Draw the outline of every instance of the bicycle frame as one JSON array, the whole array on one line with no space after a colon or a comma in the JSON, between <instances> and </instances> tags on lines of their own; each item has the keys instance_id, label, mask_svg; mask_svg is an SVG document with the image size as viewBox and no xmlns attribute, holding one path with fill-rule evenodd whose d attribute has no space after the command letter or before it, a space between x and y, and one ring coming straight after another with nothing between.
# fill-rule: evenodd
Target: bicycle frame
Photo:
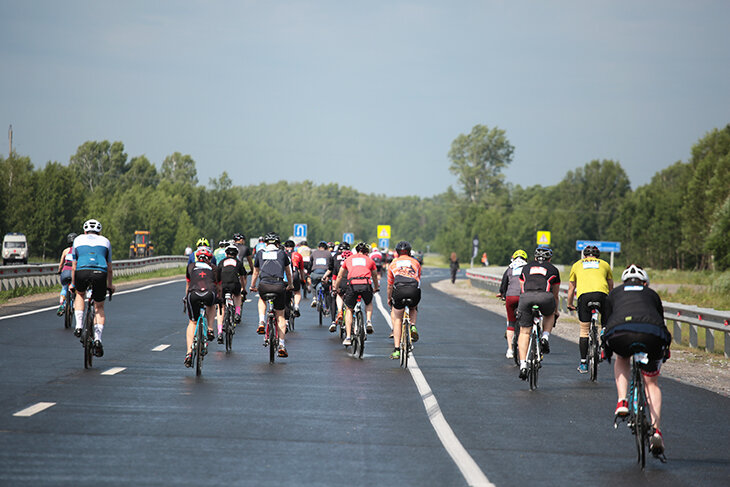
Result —
<instances>
[{"instance_id":1,"label":"bicycle frame","mask_svg":"<svg viewBox=\"0 0 730 487\"><path fill-rule=\"evenodd\" d=\"M203 358L207 353L207 334L203 332L207 329L207 325L206 310L204 304L200 308L200 314L197 320L193 340L193 358L196 370L196 376L200 376L202 372L202 366Z\"/></svg>"},{"instance_id":2,"label":"bicycle frame","mask_svg":"<svg viewBox=\"0 0 730 487\"><path fill-rule=\"evenodd\" d=\"M279 336L278 323L274 308L274 300L276 296L275 294L267 294L262 296L266 302L266 315L267 317L263 347L269 347L269 359L272 364L275 362L275 358L279 341Z\"/></svg>"},{"instance_id":3,"label":"bicycle frame","mask_svg":"<svg viewBox=\"0 0 730 487\"><path fill-rule=\"evenodd\" d=\"M541 366L542 354L540 340L542 332L542 323L543 317L538 307L536 305L532 307L533 321L528 344L527 356L528 378L530 390L537 390L538 376L538 371Z\"/></svg>"}]
</instances>

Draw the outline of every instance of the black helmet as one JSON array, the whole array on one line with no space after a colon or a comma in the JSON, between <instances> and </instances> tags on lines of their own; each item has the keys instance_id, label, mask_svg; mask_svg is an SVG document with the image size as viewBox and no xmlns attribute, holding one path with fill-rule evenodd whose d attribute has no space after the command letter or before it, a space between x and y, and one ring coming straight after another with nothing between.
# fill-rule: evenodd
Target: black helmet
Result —
<instances>
[{"instance_id":1,"label":"black helmet","mask_svg":"<svg viewBox=\"0 0 730 487\"><path fill-rule=\"evenodd\" d=\"M235 233L233 236L234 241L245 240L245 236L241 233Z\"/></svg>"},{"instance_id":2,"label":"black helmet","mask_svg":"<svg viewBox=\"0 0 730 487\"><path fill-rule=\"evenodd\" d=\"M268 232L264 237L264 242L271 244L279 244L280 242L280 238L278 234L274 232Z\"/></svg>"},{"instance_id":3,"label":"black helmet","mask_svg":"<svg viewBox=\"0 0 730 487\"><path fill-rule=\"evenodd\" d=\"M73 242L78 235L77 234L72 232L67 235L67 243L73 243Z\"/></svg>"},{"instance_id":4,"label":"black helmet","mask_svg":"<svg viewBox=\"0 0 730 487\"><path fill-rule=\"evenodd\" d=\"M296 245L294 241L292 240L288 240L284 242L284 247L287 248L295 248Z\"/></svg>"},{"instance_id":5,"label":"black helmet","mask_svg":"<svg viewBox=\"0 0 730 487\"><path fill-rule=\"evenodd\" d=\"M597 246L593 245L587 245L583 250L583 256L586 257L593 257L597 258L600 256L600 252Z\"/></svg>"},{"instance_id":6,"label":"black helmet","mask_svg":"<svg viewBox=\"0 0 730 487\"><path fill-rule=\"evenodd\" d=\"M412 248L410 243L406 241L399 241L395 248L396 252L400 255L410 254Z\"/></svg>"},{"instance_id":7,"label":"black helmet","mask_svg":"<svg viewBox=\"0 0 730 487\"><path fill-rule=\"evenodd\" d=\"M318 248L324 249L326 250L328 246L327 242L323 241L320 241L318 244Z\"/></svg>"},{"instance_id":8,"label":"black helmet","mask_svg":"<svg viewBox=\"0 0 730 487\"><path fill-rule=\"evenodd\" d=\"M553 254L552 250L549 246L545 245L541 245L536 248L535 253L535 260L541 263L551 259Z\"/></svg>"},{"instance_id":9,"label":"black helmet","mask_svg":"<svg viewBox=\"0 0 730 487\"><path fill-rule=\"evenodd\" d=\"M361 243L358 243L355 249L357 253L368 254L369 254L370 248L368 244L364 242L359 242Z\"/></svg>"},{"instance_id":10,"label":"black helmet","mask_svg":"<svg viewBox=\"0 0 730 487\"><path fill-rule=\"evenodd\" d=\"M338 245L338 251L349 250L350 250L350 244L347 242L343 242Z\"/></svg>"}]
</instances>

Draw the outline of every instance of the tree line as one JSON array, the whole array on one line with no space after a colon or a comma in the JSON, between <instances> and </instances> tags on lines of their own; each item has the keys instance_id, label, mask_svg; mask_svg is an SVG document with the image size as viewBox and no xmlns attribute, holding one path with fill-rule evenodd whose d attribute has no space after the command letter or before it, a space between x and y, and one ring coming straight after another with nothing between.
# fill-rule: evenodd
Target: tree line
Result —
<instances>
[{"instance_id":1,"label":"tree line","mask_svg":"<svg viewBox=\"0 0 730 487\"><path fill-rule=\"evenodd\" d=\"M413 196L394 197L363 193L339 184L315 184L310 181L234 186L226 171L206 185L199 184L194 158L177 152L166 157L158 167L144 156L128 157L122 142L86 141L65 165L54 161L36 169L29 157L14 153L0 159L0 233L18 231L27 234L32 256L53 259L65 246L68 232L80 232L83 221L92 217L101 221L116 259L125 258L134 230L150 230L157 254L179 254L201 236L217 241L239 231L252 238L272 230L288 237L295 223L307 223L309 241L341 239L344 232L354 232L356 240L376 241L376 225L391 224L393 243L406 238L416 249L436 251L445 255L455 251L462 261L470 259L472 236L480 237L480 253L486 251L491 263L506 264L515 248L534 249L537 230L551 231L556 262L568 264L577 258L576 239L621 241L620 263L635 262L649 267L691 269L730 269L730 127L712 130L694 145L689 162L677 162L656 174L650 183L633 190L620 162L596 159L568 173L557 185L524 187L506 182L501 171L510 164L514 149L502 129L476 125L469 134L458 135L448 153L459 187L429 198Z\"/></svg>"}]
</instances>

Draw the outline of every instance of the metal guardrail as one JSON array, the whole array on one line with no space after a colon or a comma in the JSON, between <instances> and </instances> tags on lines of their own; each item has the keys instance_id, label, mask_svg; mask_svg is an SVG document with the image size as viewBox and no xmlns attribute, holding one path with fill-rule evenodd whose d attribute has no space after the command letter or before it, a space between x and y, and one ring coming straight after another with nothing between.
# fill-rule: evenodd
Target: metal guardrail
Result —
<instances>
[{"instance_id":1,"label":"metal guardrail","mask_svg":"<svg viewBox=\"0 0 730 487\"><path fill-rule=\"evenodd\" d=\"M0 266L0 291L13 289L20 287L52 286L59 283L58 264L44 264L42 265L14 265ZM183 266L189 261L187 256L160 256L138 259L113 261L112 265L114 276L124 276L145 273L167 268Z\"/></svg>"},{"instance_id":2,"label":"metal guardrail","mask_svg":"<svg viewBox=\"0 0 730 487\"><path fill-rule=\"evenodd\" d=\"M701 308L696 306L662 301L664 309L664 317L668 327L672 330L673 339L674 343L681 343L682 335L682 323L687 323L689 330L689 347L698 348L699 336L699 328L705 328L705 349L710 352L715 352L716 333L724 333L724 356L730 359L730 311L724 311L707 308ZM498 293L501 281L503 275L489 274L480 269L467 269L466 276L474 286ZM567 294L568 286L563 284L559 295L561 312L574 314L567 309Z\"/></svg>"}]
</instances>

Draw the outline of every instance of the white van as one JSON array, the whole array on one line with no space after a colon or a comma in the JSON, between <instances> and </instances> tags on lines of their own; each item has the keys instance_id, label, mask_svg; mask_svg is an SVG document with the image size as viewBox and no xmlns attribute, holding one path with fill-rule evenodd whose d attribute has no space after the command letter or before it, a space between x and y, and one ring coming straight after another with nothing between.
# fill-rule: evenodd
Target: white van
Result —
<instances>
[{"instance_id":1,"label":"white van","mask_svg":"<svg viewBox=\"0 0 730 487\"><path fill-rule=\"evenodd\" d=\"M27 264L28 258L28 249L27 240L24 234L20 233L9 233L4 236L2 247L2 257L3 265L6 265L10 262L18 262L23 264Z\"/></svg>"}]
</instances>

